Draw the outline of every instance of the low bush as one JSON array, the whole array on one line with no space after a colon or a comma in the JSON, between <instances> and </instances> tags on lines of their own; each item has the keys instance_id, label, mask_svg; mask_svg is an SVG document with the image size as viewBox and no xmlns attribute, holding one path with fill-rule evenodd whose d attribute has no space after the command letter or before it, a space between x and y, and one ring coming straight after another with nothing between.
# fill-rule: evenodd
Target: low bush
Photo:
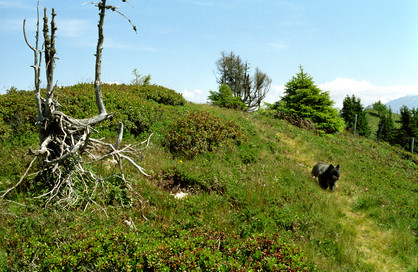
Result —
<instances>
[{"instance_id":1,"label":"low bush","mask_svg":"<svg viewBox=\"0 0 418 272\"><path fill-rule=\"evenodd\" d=\"M24 134L36 131L35 121L36 119L36 112L35 101L33 92L29 92L18 90L12 87L5 95L0 95L0 118L4 119L2 125L0 120L0 126L6 131L10 131L14 136L18 136Z\"/></svg>"},{"instance_id":2,"label":"low bush","mask_svg":"<svg viewBox=\"0 0 418 272\"><path fill-rule=\"evenodd\" d=\"M106 107L108 112L114 113L112 120L103 122L99 126L100 130L117 131L119 121L123 121L127 132L134 136L138 136L144 133L148 133L153 125L159 121L165 107L185 105L186 101L181 94L177 93L173 90L160 86L154 85L142 86L107 84L102 84L102 91ZM0 133L3 137L8 136L20 137L25 134L38 131L35 124L37 115L33 91L20 91L12 87L5 95L0 95ZM73 117L81 119L90 117L97 114L97 108L95 104L94 91L94 87L92 83L80 83L72 86L57 87L55 91L57 98L61 105L60 110Z\"/></svg>"},{"instance_id":3,"label":"low bush","mask_svg":"<svg viewBox=\"0 0 418 272\"><path fill-rule=\"evenodd\" d=\"M182 230L175 226L168 227L158 230L141 227L141 232L137 232L120 222L115 222L111 228L95 226L87 229L79 216L68 226L57 229L31 219L19 219L20 223L16 222L17 228L5 239L7 258L7 264L2 264L2 269L47 271L71 271L76 267L82 267L89 271L196 271L200 270L207 271L315 271L317 267L306 261L299 249L293 245L283 242L278 234L260 235L244 239L232 234L198 228L191 230Z\"/></svg>"},{"instance_id":4,"label":"low bush","mask_svg":"<svg viewBox=\"0 0 418 272\"><path fill-rule=\"evenodd\" d=\"M178 93L173 90L161 86L153 85L148 85L146 86L140 86L139 85L138 90L142 96L143 95L146 99L150 99L158 103L168 105L176 106L180 106L185 105L186 101L181 94Z\"/></svg>"},{"instance_id":5,"label":"low bush","mask_svg":"<svg viewBox=\"0 0 418 272\"><path fill-rule=\"evenodd\" d=\"M194 193L202 192L212 192L223 193L225 190L224 186L217 181L212 178L205 176L204 173L190 173L189 169L185 169L178 167L174 167L173 166L163 169L157 174L152 178L157 181L158 186L164 190L171 192L186 191Z\"/></svg>"},{"instance_id":6,"label":"low bush","mask_svg":"<svg viewBox=\"0 0 418 272\"><path fill-rule=\"evenodd\" d=\"M192 111L183 118L178 120L165 134L166 141L166 145L172 153L191 159L198 154L206 152L212 152L222 146L230 146L236 143L244 142L246 138L244 131L235 123L212 115L206 112L200 111Z\"/></svg>"},{"instance_id":7,"label":"low bush","mask_svg":"<svg viewBox=\"0 0 418 272\"><path fill-rule=\"evenodd\" d=\"M219 86L219 92L216 92L210 91L210 96L208 97L212 104L221 107L229 108L234 109L241 110L245 111L247 109L247 105L239 99L241 98L239 97L235 97L233 96L233 92L227 85L223 84L224 85Z\"/></svg>"}]
</instances>

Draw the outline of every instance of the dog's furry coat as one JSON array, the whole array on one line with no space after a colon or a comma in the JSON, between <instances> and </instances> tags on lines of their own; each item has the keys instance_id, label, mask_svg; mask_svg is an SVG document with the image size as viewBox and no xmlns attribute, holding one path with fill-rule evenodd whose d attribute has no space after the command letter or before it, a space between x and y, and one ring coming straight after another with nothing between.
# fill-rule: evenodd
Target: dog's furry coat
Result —
<instances>
[{"instance_id":1,"label":"dog's furry coat","mask_svg":"<svg viewBox=\"0 0 418 272\"><path fill-rule=\"evenodd\" d=\"M331 164L329 165L325 163L321 162L318 162L313 168L311 173L314 177L318 177L320 187L327 190L328 186L332 192L335 190L335 184L338 179L339 179L340 173L339 166L338 164L336 168Z\"/></svg>"}]
</instances>

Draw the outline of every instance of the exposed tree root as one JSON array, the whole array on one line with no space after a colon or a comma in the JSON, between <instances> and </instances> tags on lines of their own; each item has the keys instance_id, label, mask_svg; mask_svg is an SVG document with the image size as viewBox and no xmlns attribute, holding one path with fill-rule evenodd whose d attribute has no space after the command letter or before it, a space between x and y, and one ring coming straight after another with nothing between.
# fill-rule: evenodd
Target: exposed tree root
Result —
<instances>
[{"instance_id":1,"label":"exposed tree root","mask_svg":"<svg viewBox=\"0 0 418 272\"><path fill-rule=\"evenodd\" d=\"M36 183L40 183L42 193L34 198L45 199L45 206L54 203L66 208L76 205L84 205L85 210L89 204L94 204L100 207L96 200L99 190L102 190L102 195L106 195L106 180L117 176L139 201L143 207L142 197L134 191L124 174L122 160L126 160L144 175L148 176L145 171L132 157L142 150L137 147L144 145L148 146L150 138L138 145L129 145L122 147L121 143L123 135L123 123L119 127L119 137L114 145L89 137L95 131L94 127L99 123L110 118L112 114L107 114L101 91L101 72L103 41L103 24L106 10L116 11L127 19L132 24L128 18L118 11L116 7L106 4L106 0L102 0L94 5L99 9L98 40L97 44L94 89L97 107L99 114L86 119L76 119L67 115L59 110L60 105L54 97L53 77L55 65L55 32L57 28L55 24L55 12L52 8L50 24L48 20L47 9L44 9L43 26L43 32L44 42L41 51L39 47L39 0L37 6L37 24L34 47L28 42L25 30L25 20L23 24L23 32L26 44L33 51L34 55L35 89L35 98L38 115L36 122L39 132L40 148L29 152L34 157L25 172L17 183L12 187L2 192L1 199L23 182L37 160ZM88 165L110 157L114 158L119 167L119 173L106 178L105 179L89 170ZM40 72L42 56L44 56L47 83L45 97L41 97L40 82Z\"/></svg>"},{"instance_id":2,"label":"exposed tree root","mask_svg":"<svg viewBox=\"0 0 418 272\"><path fill-rule=\"evenodd\" d=\"M95 201L99 190L104 194L106 188L105 181L113 177L119 177L134 197L144 206L142 197L134 190L125 176L122 161L126 160L145 176L149 176L134 158L149 145L152 134L144 141L138 144L121 145L123 134L123 124L120 122L118 141L114 144L106 143L101 139L95 139L90 137L95 130L88 122L69 117L63 113L58 111L51 114L53 116L52 120L44 119L43 124L47 135L41 144L39 149L29 151L34 157L25 172L17 183L12 187L3 192L0 198L4 198L7 194L19 186L31 170L36 160L38 162L35 180L47 186L47 191L35 197L37 199L45 199L45 207L53 203L65 208L77 205L83 205L85 210L91 203L105 210ZM95 174L88 169L90 165L110 158L116 162L119 169L118 173L105 178ZM101 118L93 118L89 120L97 120Z\"/></svg>"}]
</instances>

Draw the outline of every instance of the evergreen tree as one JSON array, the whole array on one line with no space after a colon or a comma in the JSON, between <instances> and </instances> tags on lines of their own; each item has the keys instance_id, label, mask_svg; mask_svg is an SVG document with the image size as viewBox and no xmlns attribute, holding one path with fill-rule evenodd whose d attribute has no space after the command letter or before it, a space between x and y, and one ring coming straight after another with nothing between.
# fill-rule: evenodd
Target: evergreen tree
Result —
<instances>
[{"instance_id":1,"label":"evergreen tree","mask_svg":"<svg viewBox=\"0 0 418 272\"><path fill-rule=\"evenodd\" d=\"M378 130L376 133L378 137L378 140L382 140L387 142L391 144L395 144L396 135L396 131L393 119L392 118L392 111L389 107L389 109L387 113L382 113L379 124Z\"/></svg>"},{"instance_id":2,"label":"evergreen tree","mask_svg":"<svg viewBox=\"0 0 418 272\"><path fill-rule=\"evenodd\" d=\"M302 65L300 67L300 72L293 76L291 80L286 83L285 88L285 94L280 102L276 102L275 105L280 105L280 109L289 114L311 120L315 124L316 128L327 133L333 133L344 130L344 122L339 116L338 111L331 106L335 103L330 98L328 92L320 90L315 84L311 76L303 71Z\"/></svg>"},{"instance_id":3,"label":"evergreen tree","mask_svg":"<svg viewBox=\"0 0 418 272\"><path fill-rule=\"evenodd\" d=\"M366 113L363 107L359 98L356 98L353 94L351 98L347 95L343 102L343 107L341 111L341 116L344 120L347 128L354 129L355 115L357 115L357 119L356 132L360 135L367 137L370 137L371 130L366 117Z\"/></svg>"},{"instance_id":4,"label":"evergreen tree","mask_svg":"<svg viewBox=\"0 0 418 272\"><path fill-rule=\"evenodd\" d=\"M378 116L380 117L384 114L386 114L388 110L386 105L384 105L379 99L379 101L374 103L373 105L372 103L372 108L378 112Z\"/></svg>"},{"instance_id":5,"label":"evergreen tree","mask_svg":"<svg viewBox=\"0 0 418 272\"><path fill-rule=\"evenodd\" d=\"M401 125L397 132L396 143L406 149L409 149L409 144L412 137L416 138L418 135L418 116L416 115L417 111L416 109L409 110L406 106L402 106L400 110L401 117L400 121Z\"/></svg>"}]
</instances>

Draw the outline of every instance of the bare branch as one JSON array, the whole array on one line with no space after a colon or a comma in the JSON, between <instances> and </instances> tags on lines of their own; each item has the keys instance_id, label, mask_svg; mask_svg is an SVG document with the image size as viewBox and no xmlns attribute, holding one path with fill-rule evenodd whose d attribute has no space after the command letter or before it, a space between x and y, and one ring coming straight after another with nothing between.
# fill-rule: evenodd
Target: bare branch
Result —
<instances>
[{"instance_id":1,"label":"bare branch","mask_svg":"<svg viewBox=\"0 0 418 272\"><path fill-rule=\"evenodd\" d=\"M32 66L34 69L34 74L35 94L35 98L37 111L38 113L37 120L38 126L40 123L44 118L42 111L40 91L40 72L42 56L42 51L38 50L39 38L39 0L38 0L37 7L37 25L35 39L36 37L35 44L35 48L28 42L25 29L26 19L24 19L23 24L23 32L25 41L29 48L33 51L34 55L34 65ZM41 134L40 136L41 140L42 140ZM38 56L39 54L39 58L38 60Z\"/></svg>"},{"instance_id":2,"label":"bare branch","mask_svg":"<svg viewBox=\"0 0 418 272\"><path fill-rule=\"evenodd\" d=\"M32 166L35 161L36 161L37 157L35 157L30 163L25 172L20 179L18 183L17 183L12 187L6 190L3 195L0 196L0 198L4 198L9 192L13 190L18 186L20 185L23 180L24 180Z\"/></svg>"},{"instance_id":3,"label":"bare branch","mask_svg":"<svg viewBox=\"0 0 418 272\"><path fill-rule=\"evenodd\" d=\"M101 74L102 54L104 37L103 34L103 27L106 8L106 0L102 0L102 2L97 5L100 11L99 15L98 34L98 39L96 51L95 77L94 86L96 100L96 104L100 115L107 113L105 108L101 91Z\"/></svg>"}]
</instances>

